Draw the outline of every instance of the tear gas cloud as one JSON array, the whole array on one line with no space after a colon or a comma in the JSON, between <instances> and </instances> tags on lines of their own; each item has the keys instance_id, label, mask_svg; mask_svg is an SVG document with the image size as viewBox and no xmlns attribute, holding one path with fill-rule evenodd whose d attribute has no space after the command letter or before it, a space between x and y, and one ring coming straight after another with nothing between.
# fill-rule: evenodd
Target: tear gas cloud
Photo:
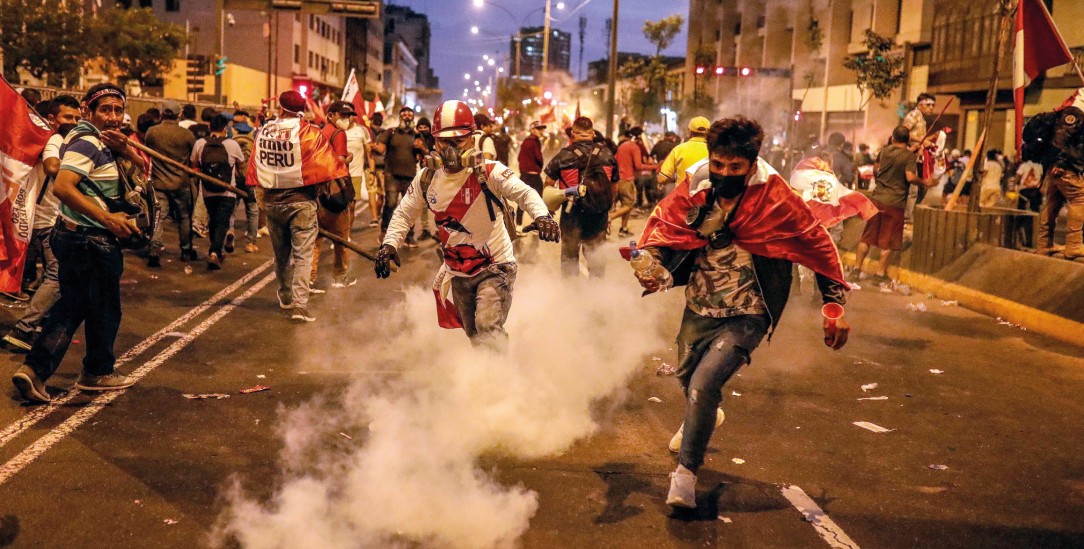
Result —
<instances>
[{"instance_id":1,"label":"tear gas cloud","mask_svg":"<svg viewBox=\"0 0 1084 549\"><path fill-rule=\"evenodd\" d=\"M235 537L243 546L264 548L451 547L475 548L512 546L526 530L539 505L537 495L525 486L503 486L477 462L481 455L531 459L559 454L600 428L591 404L621 392L634 371L644 366L643 354L664 345L673 335L674 323L661 323L664 310L675 311L676 293L644 300L627 264L618 258L615 244L601 250L610 259L605 280L563 280L558 273L556 246L545 247L540 263L520 266L509 322L510 346L506 355L473 349L461 331L441 330L436 324L433 295L429 287L413 287L386 309L368 309L348 330L335 330L352 336L312 340L311 332L297 342L304 371L318 371L330 364L341 370L345 364L360 371L401 370L400 376L361 376L340 399L325 397L283 413L280 424L284 443L281 486L268 502L256 501L234 485L212 543ZM349 443L337 433L352 433ZM364 301L358 301L358 311L366 311Z\"/></svg>"}]
</instances>

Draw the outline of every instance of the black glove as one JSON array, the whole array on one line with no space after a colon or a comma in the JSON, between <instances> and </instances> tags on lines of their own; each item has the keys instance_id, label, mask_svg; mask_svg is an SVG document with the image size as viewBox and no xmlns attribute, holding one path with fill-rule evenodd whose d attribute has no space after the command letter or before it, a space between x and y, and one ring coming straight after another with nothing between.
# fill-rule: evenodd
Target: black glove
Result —
<instances>
[{"instance_id":1,"label":"black glove","mask_svg":"<svg viewBox=\"0 0 1084 549\"><path fill-rule=\"evenodd\" d=\"M398 255L395 247L388 244L383 244L379 249L376 255L375 267L375 271L377 278L388 278L392 272L391 265L393 261L397 267L401 266L401 261Z\"/></svg>"},{"instance_id":2,"label":"black glove","mask_svg":"<svg viewBox=\"0 0 1084 549\"><path fill-rule=\"evenodd\" d=\"M550 216L542 216L535 219L533 224L538 231L539 237L542 241L553 242L560 242L560 231L558 223Z\"/></svg>"}]
</instances>

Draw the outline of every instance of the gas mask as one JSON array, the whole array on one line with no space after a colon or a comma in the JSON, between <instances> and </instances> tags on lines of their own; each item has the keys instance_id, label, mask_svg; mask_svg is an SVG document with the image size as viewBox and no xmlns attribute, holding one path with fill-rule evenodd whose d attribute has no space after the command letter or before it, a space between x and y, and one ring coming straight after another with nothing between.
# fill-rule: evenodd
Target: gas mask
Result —
<instances>
[{"instance_id":1,"label":"gas mask","mask_svg":"<svg viewBox=\"0 0 1084 549\"><path fill-rule=\"evenodd\" d=\"M472 147L468 147L465 151L460 151L459 148L453 145L445 145L436 152L426 157L426 166L433 169L443 168L446 173L452 174L457 173L465 169L474 168L482 163L482 154L476 149Z\"/></svg>"},{"instance_id":2,"label":"gas mask","mask_svg":"<svg viewBox=\"0 0 1084 549\"><path fill-rule=\"evenodd\" d=\"M738 175L728 175L726 176L709 173L709 179L716 196L727 199L732 199L740 195L747 187L747 180L750 174Z\"/></svg>"}]
</instances>

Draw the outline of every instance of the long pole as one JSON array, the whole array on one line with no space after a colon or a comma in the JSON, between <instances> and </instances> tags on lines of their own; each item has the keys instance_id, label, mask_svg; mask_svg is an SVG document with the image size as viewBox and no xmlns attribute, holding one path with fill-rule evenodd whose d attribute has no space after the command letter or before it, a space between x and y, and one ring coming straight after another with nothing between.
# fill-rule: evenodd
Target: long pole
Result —
<instances>
[{"instance_id":1,"label":"long pole","mask_svg":"<svg viewBox=\"0 0 1084 549\"><path fill-rule=\"evenodd\" d=\"M544 89L546 82L546 75L548 68L548 61L551 19L550 20L551 4L551 0L546 0L545 12L543 45L541 77L540 82Z\"/></svg>"},{"instance_id":2,"label":"long pole","mask_svg":"<svg viewBox=\"0 0 1084 549\"><path fill-rule=\"evenodd\" d=\"M607 101L606 138L613 138L613 124L615 112L615 89L617 73L617 39L619 0L613 0L613 10L611 28L609 61L608 66Z\"/></svg>"},{"instance_id":3,"label":"long pole","mask_svg":"<svg viewBox=\"0 0 1084 549\"><path fill-rule=\"evenodd\" d=\"M224 37L225 15L224 0L216 0L215 6L218 16L218 49L217 53L219 58L224 57ZM216 101L220 104L224 103L223 84L223 78L217 69L216 63L215 86Z\"/></svg>"},{"instance_id":4,"label":"long pole","mask_svg":"<svg viewBox=\"0 0 1084 549\"><path fill-rule=\"evenodd\" d=\"M972 184L968 207L968 211L979 211L979 202L978 198L981 193L981 182L985 174L984 158L989 139L988 133L996 99L999 83L1001 60L1008 39L1014 13L1018 6L1015 0L999 0L999 12L1001 16L993 67L993 74L988 91L984 108L983 133L987 138L977 145L973 156L978 160L975 179L980 183L978 187ZM963 180L958 184L963 186Z\"/></svg>"},{"instance_id":5,"label":"long pole","mask_svg":"<svg viewBox=\"0 0 1084 549\"><path fill-rule=\"evenodd\" d=\"M273 72L272 67L272 11L267 13L268 18L267 21L267 70L266 97L270 98L272 95L272 76Z\"/></svg>"},{"instance_id":6,"label":"long pole","mask_svg":"<svg viewBox=\"0 0 1084 549\"><path fill-rule=\"evenodd\" d=\"M148 154L157 159L180 169L191 175L196 177L222 190L227 191L242 197L248 197L248 192L238 188L223 181L190 168L147 147L129 138L128 144L139 150ZM320 228L319 232L321 236L338 243L371 261L376 261L376 257L372 254L340 236Z\"/></svg>"},{"instance_id":7,"label":"long pole","mask_svg":"<svg viewBox=\"0 0 1084 549\"><path fill-rule=\"evenodd\" d=\"M832 34L835 23L835 15L833 12L833 0L828 0L828 10L829 24L826 38L827 42L825 57L824 68L825 72L823 82L823 98L820 128L819 142L824 142L827 131L829 84L829 72L832 49Z\"/></svg>"},{"instance_id":8,"label":"long pole","mask_svg":"<svg viewBox=\"0 0 1084 549\"><path fill-rule=\"evenodd\" d=\"M517 30L516 37L516 45L515 74L517 79L522 78L521 69L522 36L520 30Z\"/></svg>"}]
</instances>

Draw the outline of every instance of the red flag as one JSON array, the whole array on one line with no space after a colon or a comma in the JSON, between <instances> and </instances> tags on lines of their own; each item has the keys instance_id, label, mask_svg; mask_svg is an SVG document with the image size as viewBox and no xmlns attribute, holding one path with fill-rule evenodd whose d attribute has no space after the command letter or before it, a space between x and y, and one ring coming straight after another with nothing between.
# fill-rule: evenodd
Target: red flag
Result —
<instances>
[{"instance_id":1,"label":"red flag","mask_svg":"<svg viewBox=\"0 0 1084 549\"><path fill-rule=\"evenodd\" d=\"M789 182L793 188L801 193L803 199L813 213L825 227L831 227L854 215L859 215L864 220L868 220L878 213L876 206L865 195L847 188L841 184L828 163L817 157L811 157L802 160L797 164Z\"/></svg>"},{"instance_id":2,"label":"red flag","mask_svg":"<svg viewBox=\"0 0 1084 549\"><path fill-rule=\"evenodd\" d=\"M730 224L734 243L754 255L783 259L802 265L833 280L846 285L837 249L827 231L799 195L764 161L758 159L756 176L750 183ZM688 225L690 209L707 206L706 197L710 184L707 177L708 168L706 159L689 168L686 178L657 205L648 220L637 247L661 246L677 250L695 250L705 247L709 242ZM627 257L630 248L621 248L622 257Z\"/></svg>"},{"instance_id":3,"label":"red flag","mask_svg":"<svg viewBox=\"0 0 1084 549\"><path fill-rule=\"evenodd\" d=\"M34 169L52 132L48 125L4 79L0 77L0 135L0 291L20 293L27 245L31 234L35 199L43 179L40 170Z\"/></svg>"},{"instance_id":4,"label":"red flag","mask_svg":"<svg viewBox=\"0 0 1084 549\"><path fill-rule=\"evenodd\" d=\"M1015 21L1014 75L1014 101L1016 121L1016 145L1019 152L1022 143L1024 91L1027 86L1045 70L1072 62L1073 58L1061 37L1049 13L1041 0L1020 0Z\"/></svg>"},{"instance_id":5,"label":"red flag","mask_svg":"<svg viewBox=\"0 0 1084 549\"><path fill-rule=\"evenodd\" d=\"M547 123L552 123L556 122L556 117L554 108L551 104L547 111L543 112L540 117L540 122L544 124Z\"/></svg>"}]
</instances>

